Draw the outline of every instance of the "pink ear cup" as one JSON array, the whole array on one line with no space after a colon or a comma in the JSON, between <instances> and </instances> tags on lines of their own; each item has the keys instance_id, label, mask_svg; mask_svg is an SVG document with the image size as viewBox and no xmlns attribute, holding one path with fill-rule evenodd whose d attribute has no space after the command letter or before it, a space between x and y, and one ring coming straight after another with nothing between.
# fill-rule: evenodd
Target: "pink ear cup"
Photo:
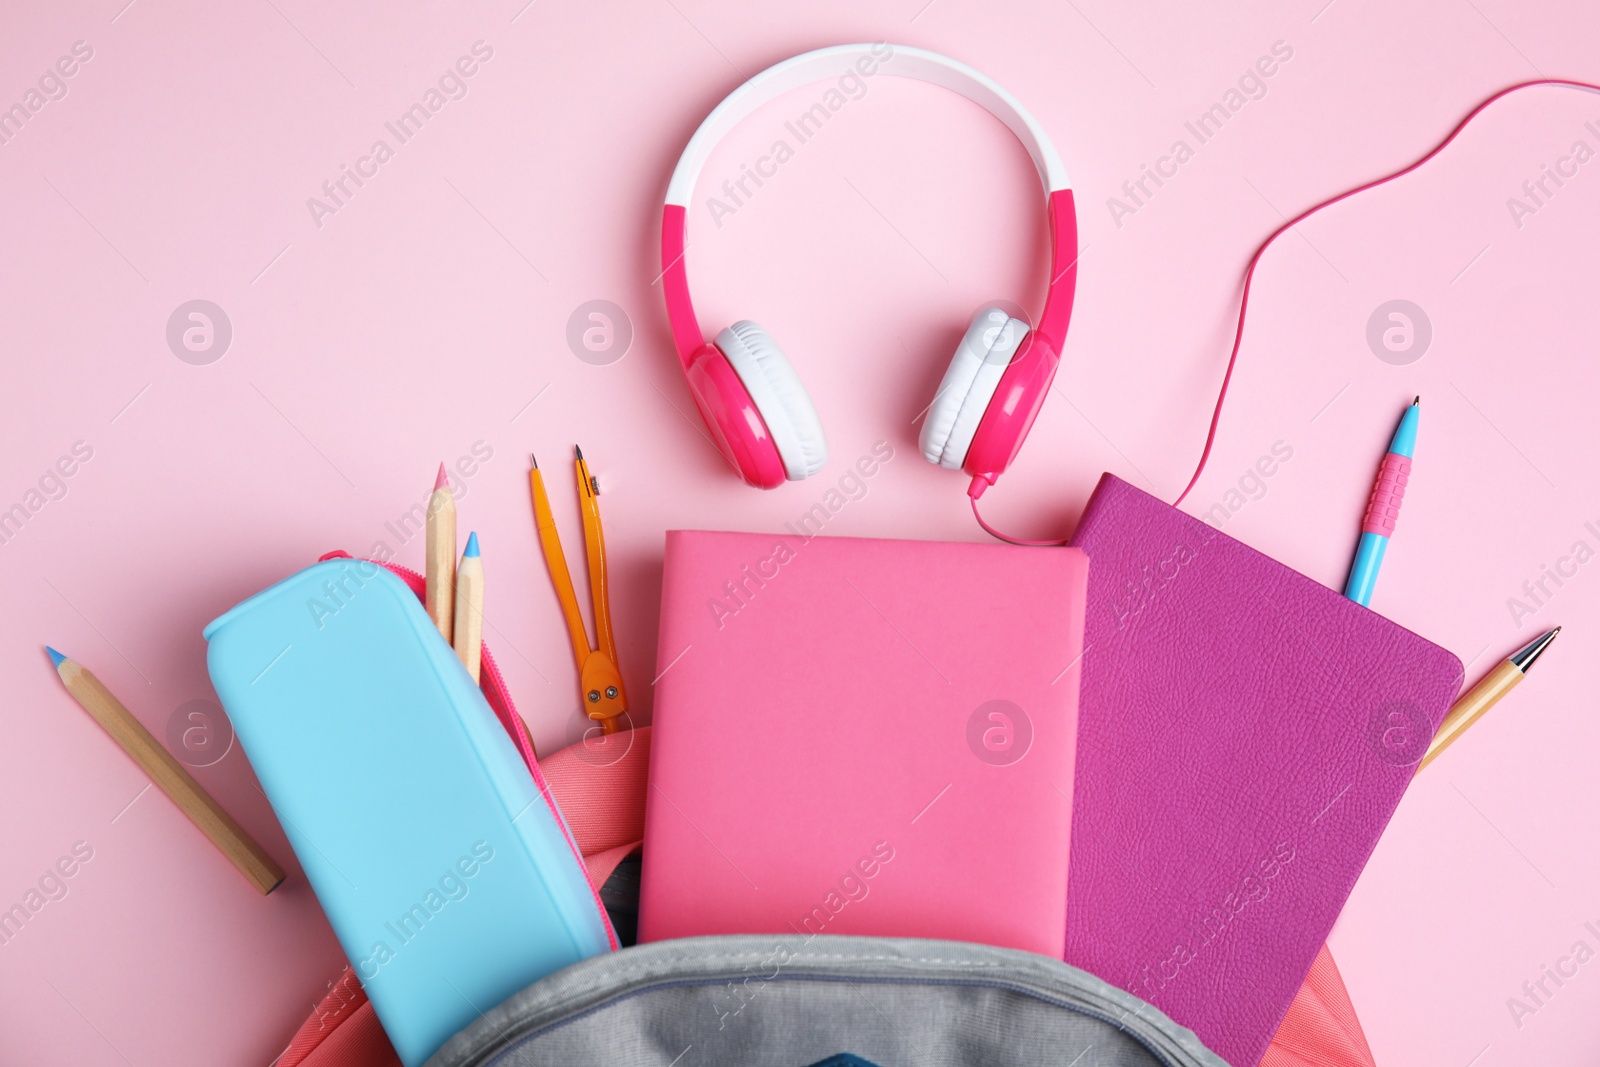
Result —
<instances>
[{"instance_id":1,"label":"pink ear cup","mask_svg":"<svg viewBox=\"0 0 1600 1067\"><path fill-rule=\"evenodd\" d=\"M693 352L684 368L689 389L717 447L746 483L764 489L776 488L787 480L786 469L766 423L748 391L721 351L714 344L704 343Z\"/></svg>"},{"instance_id":2,"label":"pink ear cup","mask_svg":"<svg viewBox=\"0 0 1600 1067\"><path fill-rule=\"evenodd\" d=\"M1074 301L1078 247L1074 199L1071 189L1059 189L1049 194L1048 209L1052 248L1051 281L1037 327L1025 337L1004 373L967 452L963 470L972 477L967 494L975 500L1005 471L1016 457L1047 396L1060 361L1060 352L1070 321Z\"/></svg>"},{"instance_id":3,"label":"pink ear cup","mask_svg":"<svg viewBox=\"0 0 1600 1067\"><path fill-rule=\"evenodd\" d=\"M1043 404L1059 364L1059 354L1039 331L1033 330L1025 337L1006 369L974 435L962 469L973 478L968 494L975 499L1006 470L1017 455Z\"/></svg>"}]
</instances>

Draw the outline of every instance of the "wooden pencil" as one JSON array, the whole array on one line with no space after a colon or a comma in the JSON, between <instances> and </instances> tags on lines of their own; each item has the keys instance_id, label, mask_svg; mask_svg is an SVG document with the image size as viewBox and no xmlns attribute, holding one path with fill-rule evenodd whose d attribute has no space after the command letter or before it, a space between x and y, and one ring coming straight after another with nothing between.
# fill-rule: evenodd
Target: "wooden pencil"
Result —
<instances>
[{"instance_id":1,"label":"wooden pencil","mask_svg":"<svg viewBox=\"0 0 1600 1067\"><path fill-rule=\"evenodd\" d=\"M244 831L103 684L88 669L51 648L46 648L67 691L262 894L269 893L284 881L284 872Z\"/></svg>"},{"instance_id":2,"label":"wooden pencil","mask_svg":"<svg viewBox=\"0 0 1600 1067\"><path fill-rule=\"evenodd\" d=\"M469 536L456 573L456 599L454 633L454 649L475 683L480 679L483 618L484 573L477 536L474 531Z\"/></svg>"},{"instance_id":3,"label":"wooden pencil","mask_svg":"<svg viewBox=\"0 0 1600 1067\"><path fill-rule=\"evenodd\" d=\"M453 643L454 631L456 547L457 541L456 510L445 467L441 462L433 491L430 496L426 514L425 557L425 607L430 617L447 643Z\"/></svg>"}]
</instances>

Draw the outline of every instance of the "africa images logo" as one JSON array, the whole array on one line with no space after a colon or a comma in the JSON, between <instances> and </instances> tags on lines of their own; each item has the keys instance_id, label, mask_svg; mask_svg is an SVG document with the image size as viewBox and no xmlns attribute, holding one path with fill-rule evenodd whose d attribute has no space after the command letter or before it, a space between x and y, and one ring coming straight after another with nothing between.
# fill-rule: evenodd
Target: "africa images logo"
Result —
<instances>
[{"instance_id":1,"label":"africa images logo","mask_svg":"<svg viewBox=\"0 0 1600 1067\"><path fill-rule=\"evenodd\" d=\"M706 207L718 229L726 217L734 215L753 198L755 191L777 176L781 166L795 158L797 149L815 137L832 117L842 111L848 103L862 99L869 92L867 79L879 72L880 66L890 62L894 54L892 46L881 40L870 47L870 55L862 56L844 70L819 99L793 119L783 123L788 136L775 139L768 151L755 159L753 163L741 163L739 177L723 180L719 195L707 197Z\"/></svg>"},{"instance_id":2,"label":"africa images logo","mask_svg":"<svg viewBox=\"0 0 1600 1067\"><path fill-rule=\"evenodd\" d=\"M1213 943L1227 932L1235 920L1252 905L1265 901L1271 892L1272 884L1296 858L1294 843L1286 840L1276 843L1255 865L1256 869L1239 880L1217 905L1195 918L1175 940L1171 952L1152 965L1146 965L1130 988L1144 987L1146 997L1157 995L1178 978L1183 968L1197 959Z\"/></svg>"},{"instance_id":3,"label":"africa images logo","mask_svg":"<svg viewBox=\"0 0 1600 1067\"><path fill-rule=\"evenodd\" d=\"M801 939L798 944L792 940L778 942L768 956L758 964L746 964L740 978L728 980L723 990L711 990L711 1008L718 1018L718 1030L726 1028L730 1019L737 1017L765 987L766 983L778 978L783 969L797 959L806 946L851 904L865 901L871 892L871 883L896 856L895 848L887 840L879 840L838 878L835 886L830 886L817 904L802 917L797 925L791 921L790 926Z\"/></svg>"},{"instance_id":4,"label":"africa images logo","mask_svg":"<svg viewBox=\"0 0 1600 1067\"><path fill-rule=\"evenodd\" d=\"M316 229L322 229L326 218L340 212L369 181L377 177L382 167L396 157L399 148L414 139L430 121L452 101L460 101L469 94L470 81L495 55L492 45L481 39L471 44L470 53L459 56L416 100L393 119L384 123L384 130L391 136L375 138L366 153L357 157L353 166L341 163L338 175L323 182L320 196L314 195L306 199L306 206Z\"/></svg>"},{"instance_id":5,"label":"africa images logo","mask_svg":"<svg viewBox=\"0 0 1600 1067\"><path fill-rule=\"evenodd\" d=\"M471 855L464 855L441 873L435 885L427 888L420 899L393 919L383 924L383 928L394 940L393 946L384 937L375 940L366 957L355 963L359 978L369 981L377 976L381 968L395 959L402 948L423 934L429 923L451 903L464 901L470 893L470 883L495 856L495 850L486 841L480 840L471 845Z\"/></svg>"}]
</instances>

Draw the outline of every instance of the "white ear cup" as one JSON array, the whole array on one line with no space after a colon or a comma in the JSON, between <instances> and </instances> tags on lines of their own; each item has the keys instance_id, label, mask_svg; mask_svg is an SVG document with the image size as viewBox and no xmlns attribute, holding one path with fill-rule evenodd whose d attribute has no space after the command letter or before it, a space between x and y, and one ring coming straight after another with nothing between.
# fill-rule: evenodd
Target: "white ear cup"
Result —
<instances>
[{"instance_id":1,"label":"white ear cup","mask_svg":"<svg viewBox=\"0 0 1600 1067\"><path fill-rule=\"evenodd\" d=\"M925 418L918 442L925 459L946 469L960 469L983 416L1005 370L1029 329L1028 324L993 305L978 310L962 339Z\"/></svg>"},{"instance_id":2,"label":"white ear cup","mask_svg":"<svg viewBox=\"0 0 1600 1067\"><path fill-rule=\"evenodd\" d=\"M770 431L789 480L799 480L818 473L827 461L827 446L822 424L811 400L786 356L773 339L760 325L748 320L740 320L717 334L715 342L746 388Z\"/></svg>"}]
</instances>

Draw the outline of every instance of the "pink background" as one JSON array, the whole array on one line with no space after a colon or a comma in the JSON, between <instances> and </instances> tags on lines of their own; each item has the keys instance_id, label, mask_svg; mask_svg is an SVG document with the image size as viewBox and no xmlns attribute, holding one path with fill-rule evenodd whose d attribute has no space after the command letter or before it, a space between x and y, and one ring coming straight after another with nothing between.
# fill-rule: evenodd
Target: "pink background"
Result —
<instances>
[{"instance_id":1,"label":"pink background","mask_svg":"<svg viewBox=\"0 0 1600 1067\"><path fill-rule=\"evenodd\" d=\"M1084 259L1064 370L1017 468L984 500L990 520L1025 536L1065 535L1102 469L1171 498L1188 479L1222 368L1244 259L1281 216L1416 157L1490 90L1542 73L1599 80L1600 10L1579 4L1330 2L993 5L951 0L773 6L685 1L394 6L110 0L10 6L0 44L0 105L12 103L80 39L94 55L0 151L5 238L0 284L6 375L0 398L0 510L20 501L79 440L94 454L0 549L6 741L0 748L0 908L16 903L77 840L95 855L0 953L0 1061L33 1063L268 1064L337 971L341 956L302 878L259 898L63 693L40 647L51 642L96 671L160 737L183 703L210 698L200 628L233 603L336 546L366 552L380 539L420 566L421 538L402 544L384 527L425 496L438 461L493 450L466 486L461 528L481 531L488 579L489 637L544 751L580 727L566 637L535 546L524 471L529 448L546 455L563 532L578 544L566 449L583 443L603 484L622 664L642 719L648 715L665 528L775 529L807 509L881 438L896 454L827 532L978 540L959 478L916 457L916 422L973 307L1000 296L1037 310L1044 253L1034 175L1005 130L954 95L878 78L721 228L697 205L688 255L705 324L757 317L794 357L830 429L831 467L816 480L761 495L736 483L700 432L671 355L655 275L658 207L672 163L697 121L744 76L800 50L853 39L885 39L947 51L1000 78L1052 133L1078 190ZM1506 1002L1600 923L1595 663L1600 561L1589 561L1519 628L1506 602L1600 525L1594 268L1600 244L1600 161L1591 162L1518 228L1506 200L1581 139L1600 149L1600 98L1541 88L1502 102L1426 171L1319 216L1267 256L1217 453L1187 506L1208 509L1281 440L1294 454L1223 528L1331 585L1341 584L1376 461L1402 405L1420 391L1425 407L1412 490L1372 606L1458 652L1474 677L1547 624L1569 627L1532 679L1415 784L1363 878L1331 941L1380 1064L1584 1064L1600 1057L1600 962L1588 962L1518 1027ZM494 54L443 109L319 229L305 204L480 39ZM1164 187L1117 226L1106 200L1158 158L1278 40L1294 55ZM195 774L288 867L293 858L239 750ZM569 315L592 298L624 307L636 334L624 359L599 367L577 359L564 339ZM180 362L164 339L169 314L195 297L216 302L232 320L232 346L210 366ZM1395 297L1424 307L1435 336L1420 362L1394 367L1367 348L1367 317ZM746 124L707 168L715 185L761 153L815 94L803 89Z\"/></svg>"}]
</instances>

